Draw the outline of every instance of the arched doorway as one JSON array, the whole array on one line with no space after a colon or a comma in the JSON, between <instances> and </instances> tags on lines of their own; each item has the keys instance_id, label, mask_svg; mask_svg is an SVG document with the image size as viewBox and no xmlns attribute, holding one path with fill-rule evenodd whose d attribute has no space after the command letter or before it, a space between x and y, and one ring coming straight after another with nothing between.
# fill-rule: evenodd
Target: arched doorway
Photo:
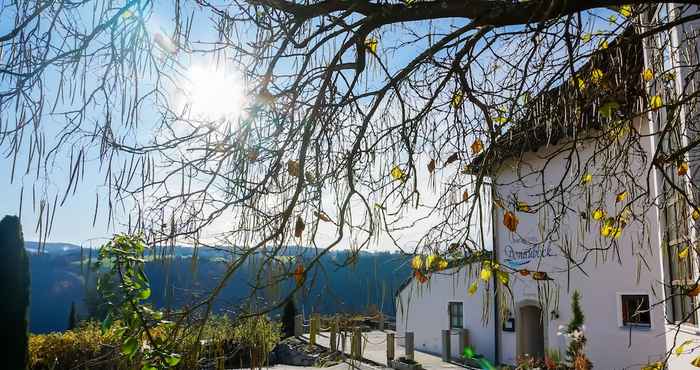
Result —
<instances>
[{"instance_id":1,"label":"arched doorway","mask_svg":"<svg viewBox=\"0 0 700 370\"><path fill-rule=\"evenodd\" d=\"M526 354L536 358L544 358L545 338L542 311L539 306L532 304L520 305L518 312L518 320L519 324L516 330L517 334L517 353L519 357Z\"/></svg>"}]
</instances>

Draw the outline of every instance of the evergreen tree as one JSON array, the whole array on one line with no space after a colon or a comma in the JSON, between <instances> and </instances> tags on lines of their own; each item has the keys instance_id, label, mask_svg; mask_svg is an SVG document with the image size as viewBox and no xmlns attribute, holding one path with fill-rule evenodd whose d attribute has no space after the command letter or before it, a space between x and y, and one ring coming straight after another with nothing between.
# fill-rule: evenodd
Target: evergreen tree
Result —
<instances>
[{"instance_id":1,"label":"evergreen tree","mask_svg":"<svg viewBox=\"0 0 700 370\"><path fill-rule=\"evenodd\" d=\"M287 301L284 307L282 318L282 333L285 338L294 336L294 325L295 317L297 314L295 305L293 299Z\"/></svg>"},{"instance_id":2,"label":"evergreen tree","mask_svg":"<svg viewBox=\"0 0 700 370\"><path fill-rule=\"evenodd\" d=\"M72 330L72 329L76 328L77 325L79 320L78 319L76 310L75 306L75 302L71 302L70 313L69 312L68 325L68 330Z\"/></svg>"},{"instance_id":3,"label":"evergreen tree","mask_svg":"<svg viewBox=\"0 0 700 370\"><path fill-rule=\"evenodd\" d=\"M25 248L19 218L12 216L5 216L0 223L0 273L0 290L4 295L4 302L0 306L0 344L0 356L3 362L3 368L12 369L26 369L28 360L28 315L30 280L28 259Z\"/></svg>"},{"instance_id":4,"label":"evergreen tree","mask_svg":"<svg viewBox=\"0 0 700 370\"><path fill-rule=\"evenodd\" d=\"M586 337L584 331L584 324L585 318L580 305L580 295L578 291L574 291L571 304L572 317L567 327L567 335L569 339L569 344L566 352L567 360L571 365L572 368L579 370L589 370L593 368L592 364L585 354Z\"/></svg>"}]
</instances>

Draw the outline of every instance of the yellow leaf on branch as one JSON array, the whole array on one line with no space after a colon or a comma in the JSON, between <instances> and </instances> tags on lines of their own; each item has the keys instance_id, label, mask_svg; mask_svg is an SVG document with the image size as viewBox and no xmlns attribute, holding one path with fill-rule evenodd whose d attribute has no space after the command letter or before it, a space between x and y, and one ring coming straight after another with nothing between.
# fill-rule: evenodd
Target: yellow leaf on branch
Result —
<instances>
[{"instance_id":1,"label":"yellow leaf on branch","mask_svg":"<svg viewBox=\"0 0 700 370\"><path fill-rule=\"evenodd\" d=\"M581 180L581 184L586 185L592 182L592 176L590 173L586 173L582 176Z\"/></svg>"},{"instance_id":2,"label":"yellow leaf on branch","mask_svg":"<svg viewBox=\"0 0 700 370\"><path fill-rule=\"evenodd\" d=\"M605 211L599 208L593 212L593 219L597 221L601 220L606 217L606 215Z\"/></svg>"},{"instance_id":3,"label":"yellow leaf on branch","mask_svg":"<svg viewBox=\"0 0 700 370\"><path fill-rule=\"evenodd\" d=\"M688 257L689 251L689 245L682 249L682 250L678 252L678 258L680 259L684 259Z\"/></svg>"},{"instance_id":4,"label":"yellow leaf on branch","mask_svg":"<svg viewBox=\"0 0 700 370\"><path fill-rule=\"evenodd\" d=\"M693 340L686 340L677 347L676 348L673 352L677 355L675 356L679 356L685 352L687 346L693 343Z\"/></svg>"},{"instance_id":5,"label":"yellow leaf on branch","mask_svg":"<svg viewBox=\"0 0 700 370\"><path fill-rule=\"evenodd\" d=\"M679 164L677 168L677 172L678 176L684 176L688 173L689 167L688 162L686 162L684 161Z\"/></svg>"},{"instance_id":6,"label":"yellow leaf on branch","mask_svg":"<svg viewBox=\"0 0 700 370\"><path fill-rule=\"evenodd\" d=\"M457 108L460 106L461 106L463 99L463 95L462 91L456 91L453 95L451 100L451 104L453 108Z\"/></svg>"},{"instance_id":7,"label":"yellow leaf on branch","mask_svg":"<svg viewBox=\"0 0 700 370\"><path fill-rule=\"evenodd\" d=\"M415 270L420 270L423 266L423 260L421 256L417 255L412 260L412 268Z\"/></svg>"},{"instance_id":8,"label":"yellow leaf on branch","mask_svg":"<svg viewBox=\"0 0 700 370\"><path fill-rule=\"evenodd\" d=\"M475 281L471 283L468 289L468 292L470 296L475 294L478 288L478 283L479 282Z\"/></svg>"},{"instance_id":9,"label":"yellow leaf on branch","mask_svg":"<svg viewBox=\"0 0 700 370\"><path fill-rule=\"evenodd\" d=\"M698 209L694 209L691 215L691 216L695 222L696 221L700 220L700 211Z\"/></svg>"},{"instance_id":10,"label":"yellow leaf on branch","mask_svg":"<svg viewBox=\"0 0 700 370\"><path fill-rule=\"evenodd\" d=\"M651 96L649 101L649 105L652 110L656 110L661 108L663 105L663 101L661 97L662 96L656 95L652 96Z\"/></svg>"},{"instance_id":11,"label":"yellow leaf on branch","mask_svg":"<svg viewBox=\"0 0 700 370\"><path fill-rule=\"evenodd\" d=\"M650 68L646 68L643 72L642 77L643 75L643 79L647 82L651 81L654 77L654 73Z\"/></svg>"},{"instance_id":12,"label":"yellow leaf on branch","mask_svg":"<svg viewBox=\"0 0 700 370\"><path fill-rule=\"evenodd\" d=\"M407 181L407 176L401 168L395 165L394 165L390 173L393 180L397 180L403 182Z\"/></svg>"},{"instance_id":13,"label":"yellow leaf on branch","mask_svg":"<svg viewBox=\"0 0 700 370\"><path fill-rule=\"evenodd\" d=\"M378 41L376 38L372 37L371 38L367 38L364 43L365 47L373 53L376 54L377 51Z\"/></svg>"},{"instance_id":14,"label":"yellow leaf on branch","mask_svg":"<svg viewBox=\"0 0 700 370\"><path fill-rule=\"evenodd\" d=\"M480 279L484 281L488 281L491 278L492 274L492 270L488 267L483 267L480 273Z\"/></svg>"},{"instance_id":15,"label":"yellow leaf on branch","mask_svg":"<svg viewBox=\"0 0 700 370\"><path fill-rule=\"evenodd\" d=\"M518 201L516 207L516 209L520 212L530 212L530 208L528 204L522 201Z\"/></svg>"},{"instance_id":16,"label":"yellow leaf on branch","mask_svg":"<svg viewBox=\"0 0 700 370\"><path fill-rule=\"evenodd\" d=\"M628 192L626 191L624 191L617 194L615 199L616 203L619 203L625 200L628 195Z\"/></svg>"},{"instance_id":17,"label":"yellow leaf on branch","mask_svg":"<svg viewBox=\"0 0 700 370\"><path fill-rule=\"evenodd\" d=\"M625 17L630 17L632 14L632 10L633 10L631 5L622 5L624 6L620 6L618 11L619 11L620 14Z\"/></svg>"},{"instance_id":18,"label":"yellow leaf on branch","mask_svg":"<svg viewBox=\"0 0 700 370\"><path fill-rule=\"evenodd\" d=\"M498 270L497 272L496 270L496 275L499 281L504 285L508 285L509 281L509 274L506 272Z\"/></svg>"}]
</instances>

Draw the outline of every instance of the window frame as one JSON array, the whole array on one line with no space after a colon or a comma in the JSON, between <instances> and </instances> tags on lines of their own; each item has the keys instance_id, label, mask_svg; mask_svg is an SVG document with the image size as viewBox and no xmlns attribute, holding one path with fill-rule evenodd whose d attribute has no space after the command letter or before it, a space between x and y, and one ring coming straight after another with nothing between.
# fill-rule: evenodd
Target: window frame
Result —
<instances>
[{"instance_id":1,"label":"window frame","mask_svg":"<svg viewBox=\"0 0 700 370\"><path fill-rule=\"evenodd\" d=\"M621 292L617 294L618 322L618 326L622 328L628 329L651 330L653 327L653 320L651 306L651 297L649 292ZM646 297L646 303L648 311L648 324L644 323L640 323L628 322L625 321L625 303L624 301L625 297Z\"/></svg>"},{"instance_id":2,"label":"window frame","mask_svg":"<svg viewBox=\"0 0 700 370\"><path fill-rule=\"evenodd\" d=\"M457 301L449 301L448 304L448 325L450 330L455 329L464 329L464 306L463 302ZM453 325L453 319L459 319L460 326ZM459 307L459 314L453 313L453 307Z\"/></svg>"}]
</instances>

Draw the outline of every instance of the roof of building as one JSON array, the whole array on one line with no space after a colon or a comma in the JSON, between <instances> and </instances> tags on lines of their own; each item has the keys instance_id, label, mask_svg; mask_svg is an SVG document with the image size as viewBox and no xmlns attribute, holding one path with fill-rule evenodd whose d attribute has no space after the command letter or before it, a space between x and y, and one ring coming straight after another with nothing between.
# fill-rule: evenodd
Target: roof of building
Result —
<instances>
[{"instance_id":1,"label":"roof of building","mask_svg":"<svg viewBox=\"0 0 700 370\"><path fill-rule=\"evenodd\" d=\"M633 116L642 109L641 102L646 93L642 77L644 63L641 40L631 27L619 36L604 49L600 49L591 56L587 63L577 70L576 77L542 93L525 104L516 122L496 140L495 148L483 152L470 163L471 173L477 173L483 166L488 173L507 159L523 155L528 152L534 152L545 146L558 144L561 139L574 137L583 132L602 129L605 121L600 119L601 109L613 109L612 116L621 118Z\"/></svg>"}]
</instances>

